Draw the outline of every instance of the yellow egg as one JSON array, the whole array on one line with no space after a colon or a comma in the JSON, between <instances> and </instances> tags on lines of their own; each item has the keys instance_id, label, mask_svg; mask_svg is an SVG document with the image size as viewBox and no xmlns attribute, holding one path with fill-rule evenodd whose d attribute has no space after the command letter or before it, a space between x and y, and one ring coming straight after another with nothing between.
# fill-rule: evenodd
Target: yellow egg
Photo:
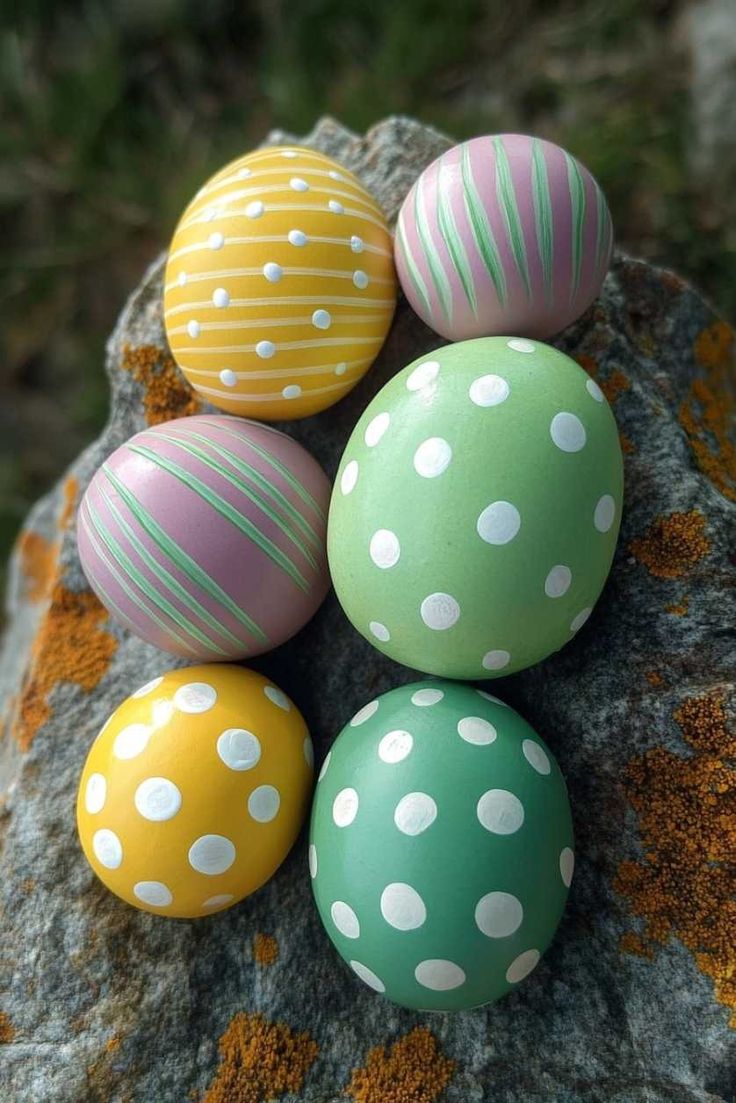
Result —
<instances>
[{"instance_id":1,"label":"yellow egg","mask_svg":"<svg viewBox=\"0 0 736 1103\"><path fill-rule=\"evenodd\" d=\"M274 874L295 841L308 808L313 778L312 744L303 717L286 695L261 675L234 665L208 664L171 671L145 684L116 709L92 745L82 774L77 803L77 825L84 853L96 874L111 891L134 906L153 913L179 917L206 916L231 905L256 890Z\"/></svg>"},{"instance_id":2,"label":"yellow egg","mask_svg":"<svg viewBox=\"0 0 736 1103\"><path fill-rule=\"evenodd\" d=\"M205 399L232 413L267 420L306 417L331 405L351 390L376 358L390 326L397 296L390 232L380 207L352 173L323 154L301 147L276 147L254 151L227 165L204 185L184 212L172 239L165 277L164 311L167 336L173 355L190 384Z\"/></svg>"}]
</instances>

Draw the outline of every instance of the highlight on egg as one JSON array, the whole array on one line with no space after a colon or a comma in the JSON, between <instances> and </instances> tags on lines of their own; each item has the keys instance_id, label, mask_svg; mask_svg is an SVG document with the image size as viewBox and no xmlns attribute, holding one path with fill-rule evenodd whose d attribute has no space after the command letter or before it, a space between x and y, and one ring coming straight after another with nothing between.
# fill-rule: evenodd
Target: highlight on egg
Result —
<instances>
[{"instance_id":1,"label":"highlight on egg","mask_svg":"<svg viewBox=\"0 0 736 1103\"><path fill-rule=\"evenodd\" d=\"M415 311L429 326L450 340L502 334L544 338L562 330L580 316L598 295L610 263L613 238L611 218L604 194L590 172L569 152L544 139L514 133L473 138L448 150L421 173L405 199L398 218L395 247L396 266L403 291Z\"/></svg>"},{"instance_id":2,"label":"highlight on egg","mask_svg":"<svg viewBox=\"0 0 736 1103\"><path fill-rule=\"evenodd\" d=\"M401 1005L418 1010L460 1011L491 1002L517 987L535 969L553 937L563 911L573 875L574 847L570 809L564 779L549 747L518 713L487 693L455 682L426 680L391 690L362 707L340 733L321 766L311 817L309 868L316 903L327 935L354 974L368 987Z\"/></svg>"},{"instance_id":3,"label":"highlight on egg","mask_svg":"<svg viewBox=\"0 0 736 1103\"><path fill-rule=\"evenodd\" d=\"M233 417L202 415L168 421L140 432L118 448L98 469L87 488L78 512L78 545L82 567L93 590L116 620L149 643L192 660L224 661L251 656L270 650L295 634L315 614L329 587L325 542L330 485L320 466L298 442L273 428Z\"/></svg>"},{"instance_id":4,"label":"highlight on egg","mask_svg":"<svg viewBox=\"0 0 736 1103\"><path fill-rule=\"evenodd\" d=\"M164 316L167 336L173 356L192 387L204 399L232 413L267 420L297 419L320 411L338 401L353 388L377 357L390 326L397 298L391 234L379 204L351 171L325 155L301 146L260 148L231 162L207 181L184 211L172 239L165 273Z\"/></svg>"},{"instance_id":5,"label":"highlight on egg","mask_svg":"<svg viewBox=\"0 0 736 1103\"><path fill-rule=\"evenodd\" d=\"M313 750L307 727L298 709L282 690L258 673L237 666L218 664L177 669L153 678L132 693L112 714L91 746L80 780L77 802L77 827L83 851L94 872L111 892L135 907L163 916L202 917L221 911L255 891L274 874L295 841L308 808L313 776Z\"/></svg>"},{"instance_id":6,"label":"highlight on egg","mask_svg":"<svg viewBox=\"0 0 736 1103\"><path fill-rule=\"evenodd\" d=\"M396 661L423 672L459 679L496 678L534 665L572 640L587 621L607 579L616 544L623 499L622 457L614 417L600 387L578 364L554 348L527 338L494 337L456 343L421 356L389 381L366 408L343 453L331 499L328 527L328 561L337 597L353 626L378 649Z\"/></svg>"}]
</instances>

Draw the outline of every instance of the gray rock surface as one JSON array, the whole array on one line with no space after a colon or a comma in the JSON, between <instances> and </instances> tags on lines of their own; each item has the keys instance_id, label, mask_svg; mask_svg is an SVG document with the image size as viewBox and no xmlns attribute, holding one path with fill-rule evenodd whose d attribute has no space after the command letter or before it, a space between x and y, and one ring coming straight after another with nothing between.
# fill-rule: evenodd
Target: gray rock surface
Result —
<instances>
[{"instance_id":1,"label":"gray rock surface","mask_svg":"<svg viewBox=\"0 0 736 1103\"><path fill-rule=\"evenodd\" d=\"M593 373L612 399L625 449L627 495L621 540L610 581L590 621L566 649L537 668L495 683L494 691L516 706L552 745L567 777L576 824L578 865L567 911L555 942L539 968L513 995L493 1007L452 1016L412 1014L379 999L353 977L328 944L312 902L303 836L274 880L246 902L206 921L172 921L136 912L102 889L83 859L73 827L77 779L89 745L112 708L134 688L176 662L107 621L87 589L76 555L71 506L101 460L149 419L195 409L165 355L159 257L131 298L108 345L112 416L103 434L75 463L68 478L31 513L12 564L6 638L0 668L5 724L0 763L4 796L0 811L0 889L4 914L0 979L0 1100L37 1103L92 1101L255 1103L274 1097L316 1103L352 1098L369 1103L561 1101L568 1103L675 1103L734 1100L736 949L733 912L736 847L733 716L736 481L730 332L693 291L670 274L618 257L597 304L556 342ZM292 642L258 662L300 705L312 729L319 759L357 706L415 674L388 662L354 632L331 596L313 622ZM389 119L360 139L325 119L306 140L356 170L393 218L417 172L448 145L446 138L408 119ZM359 413L387 378L411 359L442 343L402 303L380 360L348 399L317 417L286 426L334 475L341 450Z\"/></svg>"}]
</instances>

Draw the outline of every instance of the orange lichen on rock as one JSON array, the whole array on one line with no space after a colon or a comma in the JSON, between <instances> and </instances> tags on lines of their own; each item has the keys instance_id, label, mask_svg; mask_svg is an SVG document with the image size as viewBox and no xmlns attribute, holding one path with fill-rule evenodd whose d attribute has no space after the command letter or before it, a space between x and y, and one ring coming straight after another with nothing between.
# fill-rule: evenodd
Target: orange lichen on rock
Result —
<instances>
[{"instance_id":1,"label":"orange lichen on rock","mask_svg":"<svg viewBox=\"0 0 736 1103\"><path fill-rule=\"evenodd\" d=\"M29 667L22 690L14 725L14 733L23 751L28 749L35 734L51 715L50 696L58 682L75 683L88 693L95 688L107 670L118 645L117 640L104 627L108 614L95 595L88 591L76 592L70 590L60 581L56 581L51 591L49 607L33 642Z\"/></svg>"},{"instance_id":2,"label":"orange lichen on rock","mask_svg":"<svg viewBox=\"0 0 736 1103\"><path fill-rule=\"evenodd\" d=\"M51 588L59 555L62 534L69 526L74 516L78 489L78 482L74 476L68 476L62 487L62 503L58 521L59 537L53 541L30 529L21 532L17 542L16 553L20 559L21 569L26 583L24 597L31 602L40 602L47 596Z\"/></svg>"},{"instance_id":3,"label":"orange lichen on rock","mask_svg":"<svg viewBox=\"0 0 736 1103\"><path fill-rule=\"evenodd\" d=\"M678 616L687 616L689 609L689 595L684 595L680 602L671 604L665 607L665 612Z\"/></svg>"},{"instance_id":4,"label":"orange lichen on rock","mask_svg":"<svg viewBox=\"0 0 736 1103\"><path fill-rule=\"evenodd\" d=\"M144 408L148 425L156 425L172 419L197 414L201 407L172 357L165 354L162 349L154 345L131 346L126 344L123 349L122 367L131 373L134 379L144 387Z\"/></svg>"},{"instance_id":5,"label":"orange lichen on rock","mask_svg":"<svg viewBox=\"0 0 736 1103\"><path fill-rule=\"evenodd\" d=\"M645 677L652 687L658 688L662 686L664 682L662 675L656 671L649 671L645 673Z\"/></svg>"},{"instance_id":6,"label":"orange lichen on rock","mask_svg":"<svg viewBox=\"0 0 736 1103\"><path fill-rule=\"evenodd\" d=\"M285 1093L299 1093L320 1048L307 1032L295 1033L286 1024L269 1022L262 1015L240 1012L234 1016L219 1041L220 1064L212 1083L200 1103L265 1103Z\"/></svg>"},{"instance_id":7,"label":"orange lichen on rock","mask_svg":"<svg viewBox=\"0 0 736 1103\"><path fill-rule=\"evenodd\" d=\"M629 552L656 577L670 579L678 578L685 574L710 552L710 543L705 534L706 519L698 509L687 512L677 512L656 518L643 535L633 540L629 545Z\"/></svg>"},{"instance_id":8,"label":"orange lichen on rock","mask_svg":"<svg viewBox=\"0 0 736 1103\"><path fill-rule=\"evenodd\" d=\"M634 454L636 451L636 447L633 441L623 433L619 433L619 438L620 446L623 454L628 455Z\"/></svg>"},{"instance_id":9,"label":"orange lichen on rock","mask_svg":"<svg viewBox=\"0 0 736 1103\"><path fill-rule=\"evenodd\" d=\"M7 1013L0 1011L0 1044L8 1044L14 1041L16 1035L16 1031Z\"/></svg>"},{"instance_id":10,"label":"orange lichen on rock","mask_svg":"<svg viewBox=\"0 0 736 1103\"><path fill-rule=\"evenodd\" d=\"M696 378L679 410L679 421L686 434L698 466L723 495L732 500L736 500L736 440L733 432L736 421L736 375L734 371L734 332L725 322L718 322L701 332L695 343L695 358L705 372L705 376Z\"/></svg>"},{"instance_id":11,"label":"orange lichen on rock","mask_svg":"<svg viewBox=\"0 0 736 1103\"><path fill-rule=\"evenodd\" d=\"M439 1048L435 1036L425 1027L417 1027L392 1045L389 1051L385 1046L375 1047L369 1051L364 1067L354 1070L345 1092L358 1103L432 1103L448 1085L455 1071L455 1062L446 1057Z\"/></svg>"},{"instance_id":12,"label":"orange lichen on rock","mask_svg":"<svg viewBox=\"0 0 736 1103\"><path fill-rule=\"evenodd\" d=\"M278 960L279 952L279 944L274 936L258 932L254 937L253 944L253 952L255 961L260 965L269 966L273 964Z\"/></svg>"},{"instance_id":13,"label":"orange lichen on rock","mask_svg":"<svg viewBox=\"0 0 736 1103\"><path fill-rule=\"evenodd\" d=\"M630 388L630 381L623 371L616 368L605 378L601 378L597 362L593 357L586 354L581 354L575 358L577 363L597 382L610 404L614 404L620 395Z\"/></svg>"},{"instance_id":14,"label":"orange lichen on rock","mask_svg":"<svg viewBox=\"0 0 736 1103\"><path fill-rule=\"evenodd\" d=\"M644 857L621 863L613 886L629 903L632 913L646 921L642 936L625 936L621 949L638 954L675 937L693 953L697 967L714 982L715 998L734 1012L730 1023L736 1027L736 902L732 893L736 877L736 737L728 730L724 699L719 693L686 699L673 715L692 751L686 758L663 748L654 748L631 761L626 772L627 796L638 817Z\"/></svg>"}]
</instances>

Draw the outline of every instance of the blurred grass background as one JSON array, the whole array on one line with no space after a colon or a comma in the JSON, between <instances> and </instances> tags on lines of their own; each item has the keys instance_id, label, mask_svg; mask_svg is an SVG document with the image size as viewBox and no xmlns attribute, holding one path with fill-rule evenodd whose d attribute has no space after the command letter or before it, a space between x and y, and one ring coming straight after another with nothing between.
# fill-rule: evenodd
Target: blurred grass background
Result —
<instances>
[{"instance_id":1,"label":"blurred grass background","mask_svg":"<svg viewBox=\"0 0 736 1103\"><path fill-rule=\"evenodd\" d=\"M29 506L101 427L107 414L107 388L102 366L104 343L129 292L157 251L165 247L182 206L210 173L259 142L273 125L304 133L326 111L359 131L391 112L411 113L459 138L503 129L535 132L565 145L589 166L608 193L620 247L677 269L700 286L726 315L736 315L736 261L733 225L727 220L735 183L696 167L690 152L697 142L689 4L667 0L514 0L514 4L452 0L262 0L257 4L174 0L116 0L71 4L26 0L19 15L2 16L0 27L0 213L3 247L0 253L0 380L0 564Z\"/></svg>"}]
</instances>

